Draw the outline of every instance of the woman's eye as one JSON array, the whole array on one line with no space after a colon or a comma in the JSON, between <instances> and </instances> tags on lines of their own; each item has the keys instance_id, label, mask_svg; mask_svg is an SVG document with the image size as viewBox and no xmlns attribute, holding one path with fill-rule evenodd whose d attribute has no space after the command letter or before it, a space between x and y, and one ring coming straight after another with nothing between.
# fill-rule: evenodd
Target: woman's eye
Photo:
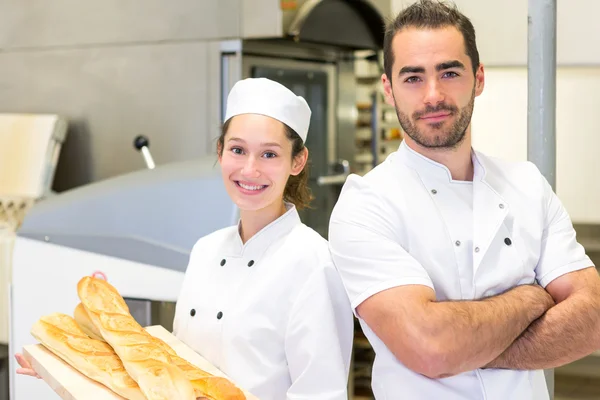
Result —
<instances>
[{"instance_id":1,"label":"woman's eye","mask_svg":"<svg viewBox=\"0 0 600 400\"><path fill-rule=\"evenodd\" d=\"M276 157L276 154L272 152L265 152L264 155L265 158L272 158Z\"/></svg>"},{"instance_id":2,"label":"woman's eye","mask_svg":"<svg viewBox=\"0 0 600 400\"><path fill-rule=\"evenodd\" d=\"M241 154L243 153L242 149L235 147L230 149L232 150L231 151L235 154Z\"/></svg>"}]
</instances>

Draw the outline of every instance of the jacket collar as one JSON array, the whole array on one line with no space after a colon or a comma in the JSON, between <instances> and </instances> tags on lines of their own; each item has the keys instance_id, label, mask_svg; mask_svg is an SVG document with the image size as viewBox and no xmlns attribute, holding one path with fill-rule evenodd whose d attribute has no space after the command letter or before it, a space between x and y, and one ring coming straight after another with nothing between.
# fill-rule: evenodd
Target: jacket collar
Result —
<instances>
[{"instance_id":1,"label":"jacket collar","mask_svg":"<svg viewBox=\"0 0 600 400\"><path fill-rule=\"evenodd\" d=\"M419 175L423 175L428 178L432 178L436 180L440 180L447 183L456 182L452 177L450 170L444 165L424 156L410 148L403 140L398 151L398 156L401 162L410 168L417 171ZM474 167L474 181L479 181L484 180L486 173L486 169L478 153L471 149L471 156Z\"/></svg>"},{"instance_id":2,"label":"jacket collar","mask_svg":"<svg viewBox=\"0 0 600 400\"><path fill-rule=\"evenodd\" d=\"M285 205L287 211L281 216L263 228L253 236L244 244L240 236L241 220L238 223L231 246L228 246L227 256L241 257L253 259L261 257L269 247L273 243L293 230L297 225L301 224L300 218L295 206L291 203L286 202Z\"/></svg>"}]
</instances>

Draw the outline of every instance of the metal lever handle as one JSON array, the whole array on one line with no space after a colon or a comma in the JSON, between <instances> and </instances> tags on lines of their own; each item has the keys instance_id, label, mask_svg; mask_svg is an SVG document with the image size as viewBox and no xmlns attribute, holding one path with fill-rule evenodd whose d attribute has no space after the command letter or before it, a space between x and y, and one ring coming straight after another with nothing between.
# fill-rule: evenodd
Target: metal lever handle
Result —
<instances>
[{"instance_id":1,"label":"metal lever handle","mask_svg":"<svg viewBox=\"0 0 600 400\"><path fill-rule=\"evenodd\" d=\"M343 173L333 175L321 176L317 178L317 183L319 186L336 185L341 185L345 182L347 178L350 173L350 163L346 160L340 160L336 165L337 167L342 169Z\"/></svg>"},{"instance_id":2,"label":"metal lever handle","mask_svg":"<svg viewBox=\"0 0 600 400\"><path fill-rule=\"evenodd\" d=\"M150 170L155 168L155 164L149 150L149 142L148 138L142 135L140 135L135 138L134 143L134 147L141 152L143 156L147 166Z\"/></svg>"}]
</instances>

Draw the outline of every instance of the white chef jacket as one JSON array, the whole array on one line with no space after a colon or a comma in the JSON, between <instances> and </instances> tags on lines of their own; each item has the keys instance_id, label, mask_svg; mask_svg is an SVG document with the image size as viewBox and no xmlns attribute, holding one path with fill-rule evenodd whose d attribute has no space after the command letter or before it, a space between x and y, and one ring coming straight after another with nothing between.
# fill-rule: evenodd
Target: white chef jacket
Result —
<instances>
[{"instance_id":1,"label":"white chef jacket","mask_svg":"<svg viewBox=\"0 0 600 400\"><path fill-rule=\"evenodd\" d=\"M286 204L287 212L242 244L237 225L225 228L200 239L194 246L176 307L174 323L174 334L222 371L241 387L262 400L347 400L347 387L353 332L353 317L349 302L340 279L333 265L326 240L301 222L296 209L292 204Z\"/></svg>"},{"instance_id":2,"label":"white chef jacket","mask_svg":"<svg viewBox=\"0 0 600 400\"><path fill-rule=\"evenodd\" d=\"M329 242L335 265L340 273L353 309L374 294L393 287L411 284L425 285L435 290L437 300L474 300L499 294L519 284L531 284L536 280L544 287L554 279L569 272L594 265L577 242L570 218L551 188L535 166L528 162L505 162L473 151L474 182L455 182L446 167L421 155L402 143L400 149L363 177L351 175L345 184L330 220ZM549 398L543 371L525 371L490 369L480 369L444 379L430 379L407 368L393 355L361 318L358 319L376 354L372 374L372 386L376 399L443 400L544 400Z\"/></svg>"}]
</instances>

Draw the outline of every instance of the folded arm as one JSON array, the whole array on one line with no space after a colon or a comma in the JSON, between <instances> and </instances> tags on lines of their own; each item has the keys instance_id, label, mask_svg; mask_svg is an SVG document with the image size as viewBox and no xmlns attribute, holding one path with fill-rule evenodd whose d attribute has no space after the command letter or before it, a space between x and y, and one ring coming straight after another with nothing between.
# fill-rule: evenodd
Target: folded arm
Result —
<instances>
[{"instance_id":1,"label":"folded arm","mask_svg":"<svg viewBox=\"0 0 600 400\"><path fill-rule=\"evenodd\" d=\"M589 268L564 275L548 284L546 289L553 297L557 304L529 326L527 330L505 351L486 367L493 368L520 369L527 370L546 369L558 367L574 361L590 354L600 348L600 279L595 268Z\"/></svg>"},{"instance_id":2,"label":"folded arm","mask_svg":"<svg viewBox=\"0 0 600 400\"><path fill-rule=\"evenodd\" d=\"M496 358L535 320L554 304L551 298L542 288L531 285L519 286L503 294L478 301L436 302L433 290L423 286L413 285L390 289L379 293L365 300L357 309L360 316L403 364L414 371L432 378L447 377L478 368Z\"/></svg>"},{"instance_id":3,"label":"folded arm","mask_svg":"<svg viewBox=\"0 0 600 400\"><path fill-rule=\"evenodd\" d=\"M540 181L544 189L544 196L542 202L545 212L545 220L540 257L536 269L540 282L553 297L557 304L535 322L497 359L490 363L488 367L531 370L557 367L581 358L600 348L600 279L595 268L589 268L592 264L583 247L577 241L576 233L567 211L548 183L540 174Z\"/></svg>"}]
</instances>

